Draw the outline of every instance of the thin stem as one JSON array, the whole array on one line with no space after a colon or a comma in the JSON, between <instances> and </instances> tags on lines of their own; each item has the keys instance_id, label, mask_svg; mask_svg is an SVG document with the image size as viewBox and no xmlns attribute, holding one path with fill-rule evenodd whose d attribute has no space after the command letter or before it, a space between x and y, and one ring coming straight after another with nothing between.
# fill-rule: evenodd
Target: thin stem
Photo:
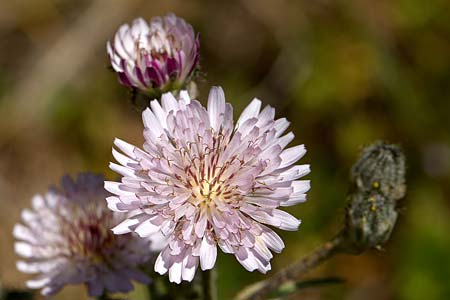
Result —
<instances>
[{"instance_id":1,"label":"thin stem","mask_svg":"<svg viewBox=\"0 0 450 300\"><path fill-rule=\"evenodd\" d=\"M266 299L268 294L276 290L284 283L291 280L295 280L300 276L304 274L308 271L339 252L339 248L345 240L343 234L341 233L334 238L317 249L314 252L295 263L281 270L268 279L251 285L237 295L236 300L261 300Z\"/></svg>"},{"instance_id":2,"label":"thin stem","mask_svg":"<svg viewBox=\"0 0 450 300\"><path fill-rule=\"evenodd\" d=\"M112 298L111 299L105 291L104 293L96 298L99 300L111 300Z\"/></svg>"},{"instance_id":3,"label":"thin stem","mask_svg":"<svg viewBox=\"0 0 450 300\"><path fill-rule=\"evenodd\" d=\"M202 272L202 282L203 296L203 300L217 300L217 294L216 279L216 275L214 269L210 270L209 270Z\"/></svg>"},{"instance_id":4,"label":"thin stem","mask_svg":"<svg viewBox=\"0 0 450 300\"><path fill-rule=\"evenodd\" d=\"M160 293L157 289L156 284L157 284L156 282L157 278L153 279L153 282L147 285L148 294L149 294L151 300L158 300L163 299L163 298Z\"/></svg>"}]
</instances>

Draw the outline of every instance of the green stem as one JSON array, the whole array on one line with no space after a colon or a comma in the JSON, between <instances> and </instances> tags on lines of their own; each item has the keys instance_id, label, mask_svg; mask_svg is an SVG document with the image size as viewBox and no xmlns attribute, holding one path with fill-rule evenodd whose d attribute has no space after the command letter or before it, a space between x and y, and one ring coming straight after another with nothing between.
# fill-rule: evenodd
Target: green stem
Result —
<instances>
[{"instance_id":1,"label":"green stem","mask_svg":"<svg viewBox=\"0 0 450 300\"><path fill-rule=\"evenodd\" d=\"M317 249L314 252L295 263L281 270L268 279L251 285L246 288L237 295L236 300L260 300L267 299L268 294L276 290L284 283L288 281L295 280L300 276L329 258L340 251L340 248L345 240L343 234L340 234Z\"/></svg>"},{"instance_id":2,"label":"green stem","mask_svg":"<svg viewBox=\"0 0 450 300\"><path fill-rule=\"evenodd\" d=\"M108 296L107 292L104 292L104 293L96 298L99 300L112 300L112 298Z\"/></svg>"},{"instance_id":3,"label":"green stem","mask_svg":"<svg viewBox=\"0 0 450 300\"><path fill-rule=\"evenodd\" d=\"M203 296L203 300L217 300L217 294L216 279L216 275L214 269L210 270L204 271L202 273L202 282Z\"/></svg>"},{"instance_id":4,"label":"green stem","mask_svg":"<svg viewBox=\"0 0 450 300\"><path fill-rule=\"evenodd\" d=\"M148 285L147 286L148 292L151 300L161 300L168 299L168 293L166 288L165 287L165 282L163 282L167 279L163 277L158 277L153 279L153 282Z\"/></svg>"}]
</instances>

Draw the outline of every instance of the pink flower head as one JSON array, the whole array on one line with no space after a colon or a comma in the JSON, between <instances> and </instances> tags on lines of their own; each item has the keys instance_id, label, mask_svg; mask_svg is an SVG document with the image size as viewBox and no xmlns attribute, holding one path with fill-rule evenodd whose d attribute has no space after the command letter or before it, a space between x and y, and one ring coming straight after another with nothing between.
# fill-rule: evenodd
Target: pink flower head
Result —
<instances>
[{"instance_id":1,"label":"pink flower head","mask_svg":"<svg viewBox=\"0 0 450 300\"><path fill-rule=\"evenodd\" d=\"M192 26L173 14L169 14L164 17L153 17L148 24L143 18L134 19L130 27L127 23L120 27L112 42L107 42L107 50L113 69L118 73L119 81L124 85L152 94L177 90L184 86L190 79L197 65L199 56L199 39L195 35Z\"/></svg>"},{"instance_id":2,"label":"pink flower head","mask_svg":"<svg viewBox=\"0 0 450 300\"><path fill-rule=\"evenodd\" d=\"M150 279L137 268L149 259L150 243L148 239L142 239L133 234L117 236L109 229L125 219L125 215L112 212L107 208L104 200L109 194L103 188L104 178L90 173L79 174L75 181L67 176L63 177L61 189L51 188L44 196L36 195L32 200L33 210L23 210L22 217L24 225L18 223L14 228L13 234L19 240L15 244L15 252L24 259L17 262L17 268L21 271L27 273L38 274L34 279L27 281L27 286L31 288L42 289L42 295L53 295L66 285L71 284L86 284L90 296L98 296L106 292L127 292L133 289L131 278L146 284Z\"/></svg>"},{"instance_id":3,"label":"pink flower head","mask_svg":"<svg viewBox=\"0 0 450 300\"><path fill-rule=\"evenodd\" d=\"M269 106L260 111L261 101L254 99L234 124L232 106L227 103L222 89L214 86L209 94L207 109L197 101L190 99L187 92L181 91L179 101L170 93L162 95L162 106L155 100L143 113L145 143L142 150L117 138L114 143L121 153L113 149L113 155L120 164L111 163L109 167L123 176L121 182L105 182L105 188L117 196L107 197L108 205L112 210L122 212L133 212L133 215L112 230L118 234L136 231L142 238L160 231L168 238L168 245L159 255L155 264L155 271L161 274L168 272L170 281L179 283L183 280L191 281L199 264L202 270L213 269L217 254L217 245L226 253L234 254L239 262L249 271L258 270L264 274L270 269L271 251L278 253L285 247L283 241L268 225L290 231L296 231L300 223L298 219L278 207L291 206L306 200L306 193L310 187L310 182L299 178L309 173L309 165L294 165L306 152L303 145L285 148L295 138L292 132L283 135L290 123L284 118L275 120L275 109Z\"/></svg>"}]
</instances>

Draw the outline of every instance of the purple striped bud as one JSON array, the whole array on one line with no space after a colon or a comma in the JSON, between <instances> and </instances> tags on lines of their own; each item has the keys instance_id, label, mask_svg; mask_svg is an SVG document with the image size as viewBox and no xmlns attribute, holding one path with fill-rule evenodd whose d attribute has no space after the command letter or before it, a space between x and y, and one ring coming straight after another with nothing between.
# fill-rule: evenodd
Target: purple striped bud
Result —
<instances>
[{"instance_id":1,"label":"purple striped bud","mask_svg":"<svg viewBox=\"0 0 450 300\"><path fill-rule=\"evenodd\" d=\"M199 39L194 32L192 26L173 14L169 14L163 17L154 17L148 22L141 18L135 19L131 25L125 24L120 27L113 40L107 43L107 51L111 61L112 68L117 72L120 83L126 86L137 89L152 96L159 95L164 92L176 91L184 87L191 79L198 64L199 52Z\"/></svg>"}]
</instances>

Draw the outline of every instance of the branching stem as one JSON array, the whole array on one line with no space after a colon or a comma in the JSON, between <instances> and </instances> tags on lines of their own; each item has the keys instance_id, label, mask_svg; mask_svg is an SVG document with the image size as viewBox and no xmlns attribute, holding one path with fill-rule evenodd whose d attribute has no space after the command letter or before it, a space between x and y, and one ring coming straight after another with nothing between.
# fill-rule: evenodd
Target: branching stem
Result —
<instances>
[{"instance_id":1,"label":"branching stem","mask_svg":"<svg viewBox=\"0 0 450 300\"><path fill-rule=\"evenodd\" d=\"M334 255L340 251L340 246L344 243L344 238L343 234L339 234L334 238L323 245L310 254L293 264L283 269L271 277L267 279L251 285L243 290L237 295L236 300L260 300L267 299L268 294L276 290L284 283L291 280L296 281L298 277L304 274L308 271Z\"/></svg>"}]
</instances>

